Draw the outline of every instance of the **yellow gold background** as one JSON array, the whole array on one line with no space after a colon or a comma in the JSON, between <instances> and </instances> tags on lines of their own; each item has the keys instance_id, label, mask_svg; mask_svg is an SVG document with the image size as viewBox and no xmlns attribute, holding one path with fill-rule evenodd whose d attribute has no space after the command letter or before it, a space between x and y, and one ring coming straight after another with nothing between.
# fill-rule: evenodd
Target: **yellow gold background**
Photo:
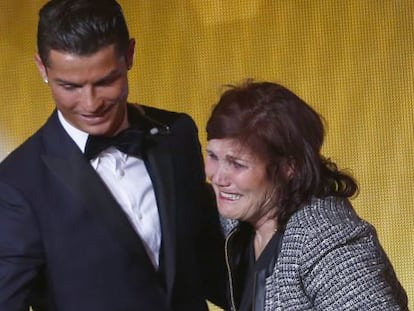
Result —
<instances>
[{"instance_id":1,"label":"yellow gold background","mask_svg":"<svg viewBox=\"0 0 414 311\"><path fill-rule=\"evenodd\" d=\"M412 309L414 296L414 134L413 110L414 88L414 2L410 0L343 0L283 1L267 0L122 0L122 4L130 27L131 36L137 39L135 65L131 73L131 101L186 112L194 117L200 128L200 140L205 144L204 126L212 105L218 99L222 84L238 82L248 77L279 82L290 88L320 112L328 122L327 137L324 152L342 167L350 169L360 182L361 194L353 202L360 215L375 225L382 243L395 267L398 276L407 291ZM46 1L30 0L1 0L0 5L0 160L40 126L53 108L49 91L36 71L33 59L38 8Z\"/></svg>"}]
</instances>

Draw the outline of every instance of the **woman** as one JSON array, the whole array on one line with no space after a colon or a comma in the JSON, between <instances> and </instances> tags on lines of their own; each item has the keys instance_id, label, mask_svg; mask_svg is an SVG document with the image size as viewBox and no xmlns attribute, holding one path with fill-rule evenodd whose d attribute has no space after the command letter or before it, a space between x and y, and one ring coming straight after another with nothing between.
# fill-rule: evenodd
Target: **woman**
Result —
<instances>
[{"instance_id":1,"label":"woman","mask_svg":"<svg viewBox=\"0 0 414 311\"><path fill-rule=\"evenodd\" d=\"M229 295L233 310L407 310L407 296L396 277L393 268L379 242L374 227L357 216L348 199L357 193L358 188L354 178L337 169L336 164L320 154L324 136L324 128L321 118L311 107L289 90L280 85L268 82L261 83L249 81L244 84L226 90L214 108L207 124L207 154L205 170L215 192L218 209L223 218L223 225L227 236L226 247L229 281Z\"/></svg>"}]
</instances>

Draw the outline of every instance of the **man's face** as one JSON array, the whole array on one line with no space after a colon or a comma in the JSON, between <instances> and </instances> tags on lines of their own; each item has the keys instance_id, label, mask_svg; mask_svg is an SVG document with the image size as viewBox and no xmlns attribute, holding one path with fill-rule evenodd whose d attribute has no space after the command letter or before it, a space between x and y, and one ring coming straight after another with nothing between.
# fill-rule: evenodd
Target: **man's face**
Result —
<instances>
[{"instance_id":1,"label":"man's face","mask_svg":"<svg viewBox=\"0 0 414 311\"><path fill-rule=\"evenodd\" d=\"M51 50L49 56L50 66L45 67L37 54L36 63L43 78L47 79L57 108L63 115L67 121L77 128L89 134L111 136L127 126L126 106L128 93L128 83L127 74L132 64L134 48L134 43L132 39L128 55L118 56L114 45L108 46L91 55L81 56L55 50Z\"/></svg>"}]
</instances>

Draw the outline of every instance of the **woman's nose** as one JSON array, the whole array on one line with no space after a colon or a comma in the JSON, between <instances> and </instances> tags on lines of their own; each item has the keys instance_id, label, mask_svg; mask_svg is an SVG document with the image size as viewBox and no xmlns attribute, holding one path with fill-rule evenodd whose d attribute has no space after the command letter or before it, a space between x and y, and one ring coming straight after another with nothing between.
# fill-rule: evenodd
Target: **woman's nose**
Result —
<instances>
[{"instance_id":1,"label":"woman's nose","mask_svg":"<svg viewBox=\"0 0 414 311\"><path fill-rule=\"evenodd\" d=\"M226 166L220 165L219 164L211 177L211 182L217 185L224 186L228 184L229 182L228 170Z\"/></svg>"}]
</instances>

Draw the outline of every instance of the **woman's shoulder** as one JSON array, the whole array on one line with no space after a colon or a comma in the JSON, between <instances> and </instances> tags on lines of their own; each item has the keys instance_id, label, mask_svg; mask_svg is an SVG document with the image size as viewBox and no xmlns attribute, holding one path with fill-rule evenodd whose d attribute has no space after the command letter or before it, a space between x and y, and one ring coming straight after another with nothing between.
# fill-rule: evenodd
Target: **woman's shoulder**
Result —
<instances>
[{"instance_id":1,"label":"woman's shoulder","mask_svg":"<svg viewBox=\"0 0 414 311\"><path fill-rule=\"evenodd\" d=\"M284 237L284 243L281 253L279 268L285 271L286 279L295 271L306 289L307 295L320 304L321 308L329 302L330 306L337 306L341 303L352 301L358 309L364 306L368 309L375 304L377 306L395 306L395 310L399 310L396 305L406 306L406 298L405 293L398 281L387 256L379 242L375 228L357 215L348 199L336 197L329 197L325 198L314 198L294 214L288 222ZM373 296L362 300L356 298L369 291ZM338 300L331 299L333 293L337 294ZM330 282L336 286L324 286ZM346 296L348 292L353 292L352 296Z\"/></svg>"},{"instance_id":2,"label":"woman's shoulder","mask_svg":"<svg viewBox=\"0 0 414 311\"><path fill-rule=\"evenodd\" d=\"M295 247L302 260L308 265L316 261L332 250L350 243L365 245L375 252L378 245L376 230L373 226L358 216L348 199L337 197L327 197L325 198L313 198L310 202L295 213L288 222L285 233L285 243Z\"/></svg>"},{"instance_id":3,"label":"woman's shoulder","mask_svg":"<svg viewBox=\"0 0 414 311\"><path fill-rule=\"evenodd\" d=\"M322 254L341 244L346 244L352 240L369 240L373 241L377 239L375 228L370 224L358 216L348 199L339 197L333 197L319 198L313 197L310 202L302 207L295 213L292 216L288 222L285 232L286 237L285 242L294 243L300 252L306 252L305 249L310 250L317 250Z\"/></svg>"},{"instance_id":4,"label":"woman's shoulder","mask_svg":"<svg viewBox=\"0 0 414 311\"><path fill-rule=\"evenodd\" d=\"M368 223L359 217L348 199L346 198L330 196L322 198L312 197L308 204L303 205L296 213L294 213L288 223L288 227L293 225L311 229L316 229L321 227L342 226L350 226L352 227L362 225L364 226Z\"/></svg>"}]
</instances>

